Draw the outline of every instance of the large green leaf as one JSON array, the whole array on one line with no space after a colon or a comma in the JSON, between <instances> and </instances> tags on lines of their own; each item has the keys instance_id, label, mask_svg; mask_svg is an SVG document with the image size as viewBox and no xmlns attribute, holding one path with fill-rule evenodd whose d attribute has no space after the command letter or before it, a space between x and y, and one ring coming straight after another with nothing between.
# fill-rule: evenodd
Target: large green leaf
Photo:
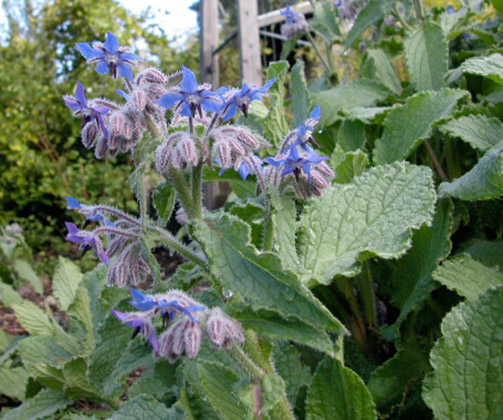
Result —
<instances>
[{"instance_id":1,"label":"large green leaf","mask_svg":"<svg viewBox=\"0 0 503 420\"><path fill-rule=\"evenodd\" d=\"M46 363L54 365L58 367L62 366L67 361L71 359L73 355L66 350L61 345L57 344L52 336L32 336L26 338L20 342L19 351L23 361L23 363L29 370L34 365L42 363Z\"/></svg>"},{"instance_id":2,"label":"large green leaf","mask_svg":"<svg viewBox=\"0 0 503 420\"><path fill-rule=\"evenodd\" d=\"M388 11L394 4L394 2L389 0L371 0L366 6L358 15L356 21L352 27L345 42L346 47L351 47L356 41L371 25L376 24L383 19Z\"/></svg>"},{"instance_id":3,"label":"large green leaf","mask_svg":"<svg viewBox=\"0 0 503 420\"><path fill-rule=\"evenodd\" d=\"M313 29L320 34L329 45L334 41L334 38L341 35L341 32L338 24L337 23L335 12L332 6L332 2L325 0L323 1L319 1L314 4L314 19L312 23Z\"/></svg>"},{"instance_id":4,"label":"large green leaf","mask_svg":"<svg viewBox=\"0 0 503 420\"><path fill-rule=\"evenodd\" d=\"M41 294L44 292L42 282L41 280L35 272L31 264L27 261L23 259L14 259L13 267L19 277L25 281L29 282L33 287L36 293Z\"/></svg>"},{"instance_id":5,"label":"large green leaf","mask_svg":"<svg viewBox=\"0 0 503 420\"><path fill-rule=\"evenodd\" d=\"M432 274L440 262L449 255L451 248L450 236L453 222L452 215L452 206L449 200L443 200L438 203L437 211L431 226L425 226L414 234L410 252L401 259L390 280L393 293L391 301L396 307L400 308L400 314L395 325L398 326L410 313L419 309L425 300L436 287Z\"/></svg>"},{"instance_id":6,"label":"large green leaf","mask_svg":"<svg viewBox=\"0 0 503 420\"><path fill-rule=\"evenodd\" d=\"M419 146L421 142L431 136L433 124L451 114L460 98L467 95L466 91L447 89L443 89L437 92L424 92L410 97L405 105L394 108L388 113L384 122L384 131L382 137L377 140L374 152L374 160L376 164L388 163L406 158Z\"/></svg>"},{"instance_id":7,"label":"large green leaf","mask_svg":"<svg viewBox=\"0 0 503 420\"><path fill-rule=\"evenodd\" d=\"M336 177L334 181L341 184L350 183L354 177L360 175L368 168L369 164L369 160L367 154L366 154L360 150L353 152L347 152L344 157L344 160L337 165L335 169Z\"/></svg>"},{"instance_id":8,"label":"large green leaf","mask_svg":"<svg viewBox=\"0 0 503 420\"><path fill-rule=\"evenodd\" d=\"M433 411L436 419L441 420L464 419L476 420L499 419L503 418L503 348L503 288L489 291L475 302L460 303L443 319L441 327L443 337L439 339L431 352L430 361L434 372L426 378L423 388L423 397L426 403Z\"/></svg>"},{"instance_id":9,"label":"large green leaf","mask_svg":"<svg viewBox=\"0 0 503 420\"><path fill-rule=\"evenodd\" d=\"M271 99L271 106L268 114L264 121L265 132L266 136L274 145L279 146L283 140L284 136L288 133L289 129L285 115L284 104L285 89L284 84L288 71L289 65L287 61L280 61L270 63L267 74L267 80L270 80L274 78L278 79L268 92Z\"/></svg>"},{"instance_id":10,"label":"large green leaf","mask_svg":"<svg viewBox=\"0 0 503 420\"><path fill-rule=\"evenodd\" d=\"M74 401L60 393L50 390L42 390L35 396L25 401L23 404L16 408L7 412L2 416L2 420L35 420L44 418L52 415L58 411L64 408Z\"/></svg>"},{"instance_id":11,"label":"large green leaf","mask_svg":"<svg viewBox=\"0 0 503 420\"><path fill-rule=\"evenodd\" d=\"M76 398L91 397L95 397L97 393L95 387L91 385L87 375L88 363L88 358L78 357L65 364L63 369L63 373L65 380L65 391L67 395L73 396Z\"/></svg>"},{"instance_id":12,"label":"large green leaf","mask_svg":"<svg viewBox=\"0 0 503 420\"><path fill-rule=\"evenodd\" d=\"M0 279L0 300L4 306L9 308L16 304L22 303L23 299L16 290L14 290L9 284L3 283Z\"/></svg>"},{"instance_id":13,"label":"large green leaf","mask_svg":"<svg viewBox=\"0 0 503 420\"><path fill-rule=\"evenodd\" d=\"M385 258L395 258L403 254L411 245L411 229L419 228L422 224L431 222L436 196L433 185L431 169L421 166L417 166L403 162L373 168L356 178L349 184L334 184L321 199L312 200L306 207L301 222L300 253L304 266L310 275L307 280L313 279L324 284L330 284L335 275L355 275L360 270L358 261L373 256L379 256Z\"/></svg>"},{"instance_id":14,"label":"large green leaf","mask_svg":"<svg viewBox=\"0 0 503 420\"><path fill-rule=\"evenodd\" d=\"M404 43L406 60L412 81L418 91L433 90L439 90L444 84L444 77L448 67L448 46L441 26L433 22L429 22L425 23L421 21L407 38Z\"/></svg>"},{"instance_id":15,"label":"large green leaf","mask_svg":"<svg viewBox=\"0 0 503 420\"><path fill-rule=\"evenodd\" d=\"M380 82L394 93L399 95L402 91L402 86L395 69L385 53L382 49L369 49L367 53L367 60L365 63L363 70L363 76L369 78L378 80Z\"/></svg>"},{"instance_id":16,"label":"large green leaf","mask_svg":"<svg viewBox=\"0 0 503 420\"><path fill-rule=\"evenodd\" d=\"M182 411L181 413L177 407L172 407L169 409L162 403L150 396L140 396L127 402L108 419L111 420L181 420L185 418Z\"/></svg>"},{"instance_id":17,"label":"large green leaf","mask_svg":"<svg viewBox=\"0 0 503 420\"><path fill-rule=\"evenodd\" d=\"M211 273L220 283L224 287L234 292L240 293L245 299L251 302L258 308L265 308L274 310L287 317L291 316L298 317L304 322L320 328L327 329L341 333L345 330L341 323L301 284L296 276L290 271L285 270L277 256L271 253L259 253L250 243L250 227L236 217L225 214L209 215L205 222L199 221L194 223L193 234L203 246L211 262Z\"/></svg>"},{"instance_id":18,"label":"large green leaf","mask_svg":"<svg viewBox=\"0 0 503 420\"><path fill-rule=\"evenodd\" d=\"M499 286L503 286L503 274L495 268L490 268L477 261L473 260L469 254L462 256L462 257L445 261L433 274L434 279L443 285L471 301L475 301L490 288Z\"/></svg>"},{"instance_id":19,"label":"large green leaf","mask_svg":"<svg viewBox=\"0 0 503 420\"><path fill-rule=\"evenodd\" d=\"M376 404L380 410L386 410L391 406L402 401L407 390L407 386L410 382L419 380L429 368L428 357L428 351L425 346L416 342L408 342L405 347L401 349L390 359L376 369L373 373L368 383L368 387Z\"/></svg>"},{"instance_id":20,"label":"large green leaf","mask_svg":"<svg viewBox=\"0 0 503 420\"><path fill-rule=\"evenodd\" d=\"M440 185L439 190L440 194L445 194L463 200L473 201L497 198L503 195L503 141L490 149L486 153L472 169L459 178L451 182L445 182Z\"/></svg>"},{"instance_id":21,"label":"large green leaf","mask_svg":"<svg viewBox=\"0 0 503 420\"><path fill-rule=\"evenodd\" d=\"M375 105L376 102L384 100L389 94L388 89L377 81L361 79L351 84L345 85L339 85L331 89L319 92L313 95L313 104L319 104L322 110L322 117L320 123L320 127L324 127L332 124L339 118L338 113L342 111L348 111L354 108L369 107Z\"/></svg>"},{"instance_id":22,"label":"large green leaf","mask_svg":"<svg viewBox=\"0 0 503 420\"><path fill-rule=\"evenodd\" d=\"M253 418L251 407L246 407L243 402L236 394L235 387L241 379L237 374L220 363L201 361L198 364L198 369L201 385L209 400L212 406L217 412L222 420L244 420Z\"/></svg>"},{"instance_id":23,"label":"large green leaf","mask_svg":"<svg viewBox=\"0 0 503 420\"><path fill-rule=\"evenodd\" d=\"M54 295L59 302L62 310L67 310L68 308L73 302L76 296L79 285L83 277L83 275L80 269L76 264L69 260L60 256L54 274L53 285Z\"/></svg>"},{"instance_id":24,"label":"large green leaf","mask_svg":"<svg viewBox=\"0 0 503 420\"><path fill-rule=\"evenodd\" d=\"M348 368L344 367L341 362L327 357L319 365L314 376L308 392L306 403L307 420L370 420L377 419L377 415L374 402L370 393L363 381L357 374Z\"/></svg>"},{"instance_id":25,"label":"large green leaf","mask_svg":"<svg viewBox=\"0 0 503 420\"><path fill-rule=\"evenodd\" d=\"M503 58L501 54L497 53L484 57L477 57L471 58L463 62L461 66L461 70L466 73L474 74L487 77L499 83L503 83Z\"/></svg>"},{"instance_id":26,"label":"large green leaf","mask_svg":"<svg viewBox=\"0 0 503 420\"><path fill-rule=\"evenodd\" d=\"M94 325L94 319L91 306L91 300L87 287L81 286L78 290L77 296L76 298L68 310L68 313L82 323L86 330L85 345L88 352L95 348Z\"/></svg>"},{"instance_id":27,"label":"large green leaf","mask_svg":"<svg viewBox=\"0 0 503 420\"><path fill-rule=\"evenodd\" d=\"M292 99L291 106L294 116L293 121L293 125L296 126L305 121L309 116L309 111L311 107L311 96L307 86L305 75L305 68L303 60L297 60L296 64L292 67L291 74L291 85Z\"/></svg>"},{"instance_id":28,"label":"large green leaf","mask_svg":"<svg viewBox=\"0 0 503 420\"><path fill-rule=\"evenodd\" d=\"M26 389L28 382L29 374L23 366L12 367L5 364L0 369L0 395L5 395L11 398L23 401L25 398Z\"/></svg>"},{"instance_id":29,"label":"large green leaf","mask_svg":"<svg viewBox=\"0 0 503 420\"><path fill-rule=\"evenodd\" d=\"M439 127L441 131L453 137L458 137L469 144L476 149L486 151L503 140L503 123L496 118L490 118L484 115L470 115L466 116L462 116L456 119L452 119Z\"/></svg>"}]
</instances>

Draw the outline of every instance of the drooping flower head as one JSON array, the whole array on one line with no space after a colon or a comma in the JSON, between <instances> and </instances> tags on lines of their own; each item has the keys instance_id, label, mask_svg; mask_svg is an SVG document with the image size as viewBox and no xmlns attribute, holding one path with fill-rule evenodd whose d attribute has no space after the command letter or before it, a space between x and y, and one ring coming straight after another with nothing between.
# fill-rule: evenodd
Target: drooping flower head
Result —
<instances>
[{"instance_id":1,"label":"drooping flower head","mask_svg":"<svg viewBox=\"0 0 503 420\"><path fill-rule=\"evenodd\" d=\"M316 126L321 118L322 112L321 114L321 109L318 104L311 113L309 118L306 122L299 125L297 137L299 141L303 143L307 143L314 140L313 134Z\"/></svg>"},{"instance_id":2,"label":"drooping flower head","mask_svg":"<svg viewBox=\"0 0 503 420\"><path fill-rule=\"evenodd\" d=\"M82 127L95 120L106 139L109 135L103 118L110 110L110 108L90 105L89 104L85 96L85 86L79 81L75 97L70 95L64 95L63 98L67 106L74 111L74 116L82 116Z\"/></svg>"},{"instance_id":3,"label":"drooping flower head","mask_svg":"<svg viewBox=\"0 0 503 420\"><path fill-rule=\"evenodd\" d=\"M202 110L209 112L219 112L222 108L225 102L218 96L227 91L227 88L221 88L214 92L210 90L211 85L207 84L198 84L195 73L187 67L183 66L183 77L181 86L170 88L171 92L167 93L160 98L156 103L167 109L175 107L175 111L181 108L181 114L187 117L194 117L197 110L202 118Z\"/></svg>"},{"instance_id":4,"label":"drooping flower head","mask_svg":"<svg viewBox=\"0 0 503 420\"><path fill-rule=\"evenodd\" d=\"M159 345L156 331L151 318L150 314L141 312L126 313L111 309L112 314L124 324L127 324L135 329L133 336L134 338L140 331L146 339L147 339L154 349L157 354L159 351Z\"/></svg>"},{"instance_id":5,"label":"drooping flower head","mask_svg":"<svg viewBox=\"0 0 503 420\"><path fill-rule=\"evenodd\" d=\"M292 39L296 36L308 30L308 24L305 17L302 13L296 13L289 4L285 10L280 11L281 15L285 16L285 21L281 27L281 31L282 35L288 39Z\"/></svg>"},{"instance_id":6,"label":"drooping flower head","mask_svg":"<svg viewBox=\"0 0 503 420\"><path fill-rule=\"evenodd\" d=\"M76 44L82 55L86 58L88 63L98 63L96 71L101 74L105 74L110 73L116 80L119 74L129 80L133 80L134 75L130 65L136 65L135 60L146 61L141 57L130 53L128 47L121 46L118 38L112 33L108 31L105 43L96 43L92 46L87 43L78 43Z\"/></svg>"},{"instance_id":7,"label":"drooping flower head","mask_svg":"<svg viewBox=\"0 0 503 420\"><path fill-rule=\"evenodd\" d=\"M99 236L89 231L84 230L80 230L76 225L70 222L65 222L66 226L69 232L69 233L66 237L67 240L73 243L79 244L81 248L86 252L92 249L96 249L95 256L99 257L107 266L109 263L109 257L105 251L103 244Z\"/></svg>"},{"instance_id":8,"label":"drooping flower head","mask_svg":"<svg viewBox=\"0 0 503 420\"><path fill-rule=\"evenodd\" d=\"M288 23L298 23L300 14L295 12L290 5L287 5L285 9L280 12L281 16L285 16L285 22Z\"/></svg>"},{"instance_id":9,"label":"drooping flower head","mask_svg":"<svg viewBox=\"0 0 503 420\"><path fill-rule=\"evenodd\" d=\"M227 121L234 117L239 109L247 118L249 105L255 100L263 101L263 98L276 81L278 79L274 78L260 88L253 86L249 86L246 82L240 90L236 90L229 95L227 99L222 113L224 117L224 121Z\"/></svg>"}]
</instances>

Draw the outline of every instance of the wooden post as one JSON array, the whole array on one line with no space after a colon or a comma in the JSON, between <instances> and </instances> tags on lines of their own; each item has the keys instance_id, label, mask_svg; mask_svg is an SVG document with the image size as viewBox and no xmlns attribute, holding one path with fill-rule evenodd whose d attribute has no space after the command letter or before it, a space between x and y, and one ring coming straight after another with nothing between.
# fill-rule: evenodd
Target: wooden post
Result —
<instances>
[{"instance_id":1,"label":"wooden post","mask_svg":"<svg viewBox=\"0 0 503 420\"><path fill-rule=\"evenodd\" d=\"M258 20L258 4L257 0L237 0L238 12L239 33L241 76L242 81L248 83L253 83L258 85L262 84L261 54L260 49L260 42Z\"/></svg>"},{"instance_id":2,"label":"wooden post","mask_svg":"<svg viewBox=\"0 0 503 420\"><path fill-rule=\"evenodd\" d=\"M215 51L218 46L219 41L218 12L218 0L202 0L201 5L201 81L211 83L215 89L217 88L219 76L219 70L218 55L213 55L213 51Z\"/></svg>"}]
</instances>

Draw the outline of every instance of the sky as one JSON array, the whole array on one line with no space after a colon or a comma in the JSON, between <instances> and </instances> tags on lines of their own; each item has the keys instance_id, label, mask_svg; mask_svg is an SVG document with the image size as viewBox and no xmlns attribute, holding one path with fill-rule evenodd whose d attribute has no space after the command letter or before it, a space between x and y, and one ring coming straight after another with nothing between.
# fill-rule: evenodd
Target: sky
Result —
<instances>
[{"instance_id":1,"label":"sky","mask_svg":"<svg viewBox=\"0 0 503 420\"><path fill-rule=\"evenodd\" d=\"M134 14L139 14L150 6L152 15L154 15L153 21L161 26L166 32L170 39L177 38L173 46L182 46L188 35L197 32L197 16L195 12L189 9L190 5L194 3L194 0L119 0L117 1ZM5 26L6 21L3 9L0 8L0 33Z\"/></svg>"}]
</instances>

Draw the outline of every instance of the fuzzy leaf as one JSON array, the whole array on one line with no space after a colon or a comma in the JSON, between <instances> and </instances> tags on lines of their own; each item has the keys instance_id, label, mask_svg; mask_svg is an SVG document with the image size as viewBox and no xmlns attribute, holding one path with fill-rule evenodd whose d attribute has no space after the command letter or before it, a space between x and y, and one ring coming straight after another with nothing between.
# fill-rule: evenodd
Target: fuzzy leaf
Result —
<instances>
[{"instance_id":1,"label":"fuzzy leaf","mask_svg":"<svg viewBox=\"0 0 503 420\"><path fill-rule=\"evenodd\" d=\"M451 114L459 100L466 95L466 91L447 89L443 89L437 92L426 92L410 97L405 105L394 108L389 112L383 124L384 128L382 137L377 140L374 152L374 160L377 165L388 163L406 158L426 139L431 136L433 124Z\"/></svg>"},{"instance_id":2,"label":"fuzzy leaf","mask_svg":"<svg viewBox=\"0 0 503 420\"><path fill-rule=\"evenodd\" d=\"M441 131L453 137L458 137L469 144L474 148L479 150L486 151L503 140L503 124L498 118L490 118L484 115L469 115L467 116L462 116L456 119L452 119L439 127Z\"/></svg>"},{"instance_id":3,"label":"fuzzy leaf","mask_svg":"<svg viewBox=\"0 0 503 420\"><path fill-rule=\"evenodd\" d=\"M218 412L219 416L222 420L239 420L252 419L252 413L250 407L246 407L242 402L235 394L235 387L241 378L235 373L222 364L218 363L200 361L198 364L198 371L202 387L208 398L213 408Z\"/></svg>"},{"instance_id":4,"label":"fuzzy leaf","mask_svg":"<svg viewBox=\"0 0 503 420\"><path fill-rule=\"evenodd\" d=\"M503 141L490 149L486 153L472 169L459 178L451 182L443 182L439 188L439 193L449 195L458 199L471 201L497 198L503 195Z\"/></svg>"},{"instance_id":5,"label":"fuzzy leaf","mask_svg":"<svg viewBox=\"0 0 503 420\"><path fill-rule=\"evenodd\" d=\"M68 313L80 321L86 329L87 334L85 340L85 346L88 352L92 351L95 347L94 326L94 319L91 307L91 300L87 287L81 286L78 290L77 297L69 308Z\"/></svg>"},{"instance_id":6,"label":"fuzzy leaf","mask_svg":"<svg viewBox=\"0 0 503 420\"><path fill-rule=\"evenodd\" d=\"M485 57L477 57L471 58L463 62L461 66L461 70L465 73L474 74L487 77L496 82L503 84L503 58L500 53L496 53Z\"/></svg>"},{"instance_id":7,"label":"fuzzy leaf","mask_svg":"<svg viewBox=\"0 0 503 420\"><path fill-rule=\"evenodd\" d=\"M12 288L9 284L3 283L0 279L0 300L2 304L6 307L11 308L15 304L22 303L23 299L16 290Z\"/></svg>"},{"instance_id":8,"label":"fuzzy leaf","mask_svg":"<svg viewBox=\"0 0 503 420\"><path fill-rule=\"evenodd\" d=\"M32 266L28 261L21 259L15 259L13 265L14 270L21 279L30 283L33 287L36 293L41 294L44 292L42 282L41 280L35 272Z\"/></svg>"},{"instance_id":9,"label":"fuzzy leaf","mask_svg":"<svg viewBox=\"0 0 503 420\"><path fill-rule=\"evenodd\" d=\"M353 152L349 152L345 154L344 160L335 168L336 177L335 182L342 184L350 183L355 176L359 176L366 170L369 165L369 160L367 154L366 154L360 150Z\"/></svg>"},{"instance_id":10,"label":"fuzzy leaf","mask_svg":"<svg viewBox=\"0 0 503 420\"><path fill-rule=\"evenodd\" d=\"M127 402L107 420L181 420L185 418L182 411L181 413L178 408L173 406L169 409L162 403L150 396L140 396Z\"/></svg>"},{"instance_id":11,"label":"fuzzy leaf","mask_svg":"<svg viewBox=\"0 0 503 420\"><path fill-rule=\"evenodd\" d=\"M377 420L377 415L375 405L370 394L363 381L357 374L348 368L344 367L341 362L327 357L319 365L316 371L307 395L306 404L307 420L324 420L328 419L333 420Z\"/></svg>"},{"instance_id":12,"label":"fuzzy leaf","mask_svg":"<svg viewBox=\"0 0 503 420\"><path fill-rule=\"evenodd\" d=\"M401 83L393 66L384 51L380 49L369 49L367 53L368 57L364 67L364 71L363 76L369 78L374 79L380 82L394 93L399 95L402 91Z\"/></svg>"},{"instance_id":13,"label":"fuzzy leaf","mask_svg":"<svg viewBox=\"0 0 503 420\"><path fill-rule=\"evenodd\" d=\"M269 91L269 95L271 103L270 110L264 122L266 137L272 141L274 145L279 146L283 139L289 130L285 115L284 104L285 89L284 84L288 71L289 65L287 61L280 61L270 63L267 74L267 80L270 80L274 78L278 79Z\"/></svg>"},{"instance_id":14,"label":"fuzzy leaf","mask_svg":"<svg viewBox=\"0 0 503 420\"><path fill-rule=\"evenodd\" d=\"M55 269L53 283L54 295L59 302L62 310L67 310L70 305L72 304L75 299L79 285L83 277L83 275L79 267L71 261L60 256L58 263Z\"/></svg>"},{"instance_id":15,"label":"fuzzy leaf","mask_svg":"<svg viewBox=\"0 0 503 420\"><path fill-rule=\"evenodd\" d=\"M28 383L29 375L27 371L23 366L13 367L9 367L5 366L0 367L0 395L5 395L11 398L16 399L23 401L25 398L26 388Z\"/></svg>"},{"instance_id":16,"label":"fuzzy leaf","mask_svg":"<svg viewBox=\"0 0 503 420\"><path fill-rule=\"evenodd\" d=\"M345 330L341 323L303 286L292 272L284 270L277 256L271 253L258 253L256 249L250 245L250 227L236 217L225 214L215 214L207 217L206 222L198 221L194 223L193 234L203 246L211 262L211 273L220 283L224 287L234 292L240 293L245 299L255 304L257 308L265 308L277 311L286 317L294 316L311 325L341 333Z\"/></svg>"},{"instance_id":17,"label":"fuzzy leaf","mask_svg":"<svg viewBox=\"0 0 503 420\"><path fill-rule=\"evenodd\" d=\"M432 277L433 271L437 268L439 263L449 255L452 243L449 239L453 223L452 214L452 206L449 200L443 200L438 203L436 214L431 226L425 226L415 233L412 240L412 250L399 261L398 266L394 271L390 281L393 292L391 302L400 309L400 314L395 324L397 328L410 312L418 310L436 287Z\"/></svg>"},{"instance_id":18,"label":"fuzzy leaf","mask_svg":"<svg viewBox=\"0 0 503 420\"><path fill-rule=\"evenodd\" d=\"M503 418L503 348L503 287L489 291L476 301L458 304L443 320L441 327L443 337L438 340L430 354L430 362L433 368L433 373L425 379L423 387L423 397L426 403L433 411L436 419L441 420L461 419L480 420Z\"/></svg>"},{"instance_id":19,"label":"fuzzy leaf","mask_svg":"<svg viewBox=\"0 0 503 420\"><path fill-rule=\"evenodd\" d=\"M7 412L2 416L2 420L35 420L44 418L49 416L64 408L73 402L73 400L58 392L50 390L42 390L35 396L27 400L20 406Z\"/></svg>"},{"instance_id":20,"label":"fuzzy leaf","mask_svg":"<svg viewBox=\"0 0 503 420\"><path fill-rule=\"evenodd\" d=\"M490 268L477 261L473 260L468 253L462 257L445 261L433 274L434 279L443 285L471 301L475 301L490 288L499 286L503 286L503 274L495 268Z\"/></svg>"},{"instance_id":21,"label":"fuzzy leaf","mask_svg":"<svg viewBox=\"0 0 503 420\"><path fill-rule=\"evenodd\" d=\"M176 200L176 192L174 188L172 183L168 182L164 182L153 192L152 197L152 203L156 210L159 218L165 223L169 220L174 208Z\"/></svg>"},{"instance_id":22,"label":"fuzzy leaf","mask_svg":"<svg viewBox=\"0 0 503 420\"><path fill-rule=\"evenodd\" d=\"M305 121L309 116L309 111L311 107L311 96L307 86L305 75L304 61L298 59L296 63L292 68L291 73L291 82L292 102L291 106L293 114L294 114L293 125L296 126Z\"/></svg>"},{"instance_id":23,"label":"fuzzy leaf","mask_svg":"<svg viewBox=\"0 0 503 420\"><path fill-rule=\"evenodd\" d=\"M26 338L20 342L19 351L23 361L23 363L29 370L35 365L42 363L50 364L60 368L66 361L71 359L73 355L66 350L61 346L57 344L52 336L32 336Z\"/></svg>"},{"instance_id":24,"label":"fuzzy leaf","mask_svg":"<svg viewBox=\"0 0 503 420\"><path fill-rule=\"evenodd\" d=\"M431 22L424 23L420 22L411 34L407 38L404 43L405 55L410 75L413 83L418 91L437 90L441 89L444 84L444 77L448 67L448 47L443 30L437 23Z\"/></svg>"},{"instance_id":25,"label":"fuzzy leaf","mask_svg":"<svg viewBox=\"0 0 503 420\"><path fill-rule=\"evenodd\" d=\"M343 85L339 85L331 89L319 92L313 95L313 103L319 104L322 110L322 117L320 123L320 127L325 127L332 124L339 118L338 113L342 111L346 112L354 108L361 107L368 107L373 106L376 102L384 100L389 94L388 88L375 81L362 79L351 84Z\"/></svg>"},{"instance_id":26,"label":"fuzzy leaf","mask_svg":"<svg viewBox=\"0 0 503 420\"><path fill-rule=\"evenodd\" d=\"M417 166L403 162L373 168L356 178L349 184L334 184L322 198L311 201L305 208L304 214L301 220L300 253L304 266L311 275L306 280L314 279L323 284L330 284L335 275L341 274L348 276L357 274L360 270L358 261L374 256L386 258L395 258L403 254L411 245L411 229L419 228L422 224L431 222L436 196L433 186L431 169L421 166Z\"/></svg>"}]
</instances>

